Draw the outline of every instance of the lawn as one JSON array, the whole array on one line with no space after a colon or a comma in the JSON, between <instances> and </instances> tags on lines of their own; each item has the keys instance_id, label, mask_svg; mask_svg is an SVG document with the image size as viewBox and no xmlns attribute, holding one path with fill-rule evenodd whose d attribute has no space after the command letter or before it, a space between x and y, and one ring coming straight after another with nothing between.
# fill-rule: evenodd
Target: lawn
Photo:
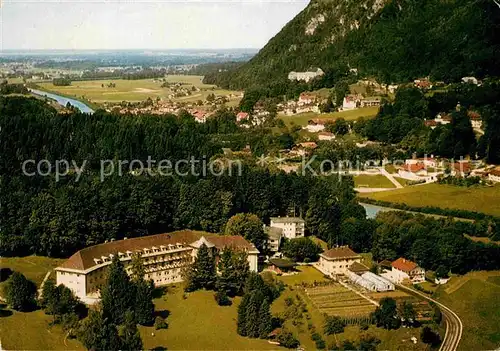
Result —
<instances>
[{"instance_id":1,"label":"lawn","mask_svg":"<svg viewBox=\"0 0 500 351\"><path fill-rule=\"evenodd\" d=\"M155 300L155 310L160 311L168 311L167 321L169 325L168 329L156 330L152 327L139 327L145 350L157 347L163 347L170 350L259 350L276 349L276 346L271 344L264 340L247 338L239 336L236 331L237 307L241 298L236 298L231 306L222 307L217 305L214 296L214 292L204 291L199 291L187 294L187 298L183 300L183 294L181 286L177 284L176 288L170 288L167 294Z\"/></svg>"},{"instance_id":2,"label":"lawn","mask_svg":"<svg viewBox=\"0 0 500 351\"><path fill-rule=\"evenodd\" d=\"M114 102L129 101L134 102L143 101L150 97L154 99L158 97L166 99L171 92L170 88L161 88L162 82L154 79L128 80L117 79L111 80L75 81L69 86L55 86L51 83L40 83L39 85L42 89L61 94L78 98L84 97L95 103ZM174 83L182 83L184 88L190 89L193 85L201 90L197 92L194 92L189 96L175 98L172 100L191 102L201 100L205 100L208 95L212 93L216 95L228 95L235 92L219 89L215 86L202 83L203 76L170 75L165 78L167 82ZM111 88L106 85L113 82L116 86ZM235 102L231 99L229 104Z\"/></svg>"},{"instance_id":3,"label":"lawn","mask_svg":"<svg viewBox=\"0 0 500 351\"><path fill-rule=\"evenodd\" d=\"M411 206L418 207L434 206L436 207L474 211L486 213L491 215L500 216L500 184L493 187L474 187L470 188L447 185L443 185L434 183L425 185L413 186L386 192L358 194L361 197L366 197L379 200L396 203L404 203Z\"/></svg>"},{"instance_id":4,"label":"lawn","mask_svg":"<svg viewBox=\"0 0 500 351\"><path fill-rule=\"evenodd\" d=\"M499 299L500 293L500 271L495 271L491 272L473 272L461 277L452 277L449 283L439 288L434 296L440 301L457 313L462 321L464 329L462 338L459 346L459 350L477 350L494 349L498 347L500 343L500 307Z\"/></svg>"},{"instance_id":5,"label":"lawn","mask_svg":"<svg viewBox=\"0 0 500 351\"><path fill-rule=\"evenodd\" d=\"M321 272L315 268L311 266L297 266L296 268L299 274L288 275L282 276L278 276L278 279L291 286L299 284L303 282L306 283L311 283L325 281L327 280Z\"/></svg>"},{"instance_id":6,"label":"lawn","mask_svg":"<svg viewBox=\"0 0 500 351\"><path fill-rule=\"evenodd\" d=\"M378 174L374 175L367 175L363 174L363 175L354 176L355 187L376 188L395 188L394 184L386 177L383 175Z\"/></svg>"},{"instance_id":7,"label":"lawn","mask_svg":"<svg viewBox=\"0 0 500 351\"><path fill-rule=\"evenodd\" d=\"M320 114L312 112L304 113L291 116L281 115L280 114L280 118L289 126L292 122L298 125L305 126L310 119L328 119L333 121L339 118L343 118L348 121L356 120L361 117L367 118L371 118L375 116L378 112L379 107L369 107L365 108L361 108L353 110L329 113Z\"/></svg>"},{"instance_id":8,"label":"lawn","mask_svg":"<svg viewBox=\"0 0 500 351\"><path fill-rule=\"evenodd\" d=\"M46 315L42 310L32 312L26 313L14 311L12 315L2 315L0 318L0 328L1 342L3 349L10 350L84 350L84 348L77 340L65 339L65 335L59 326L49 326L53 317Z\"/></svg>"},{"instance_id":9,"label":"lawn","mask_svg":"<svg viewBox=\"0 0 500 351\"><path fill-rule=\"evenodd\" d=\"M13 271L17 271L22 273L29 279L33 281L38 285L40 285L47 272L55 268L61 264L66 260L62 259L57 259L40 256L27 256L25 257L4 257L0 258L0 268L9 268Z\"/></svg>"}]
</instances>

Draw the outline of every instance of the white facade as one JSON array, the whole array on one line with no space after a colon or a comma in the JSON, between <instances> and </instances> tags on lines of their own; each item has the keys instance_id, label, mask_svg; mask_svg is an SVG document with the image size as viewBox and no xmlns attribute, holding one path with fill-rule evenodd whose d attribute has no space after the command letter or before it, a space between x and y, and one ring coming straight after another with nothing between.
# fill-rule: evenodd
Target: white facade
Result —
<instances>
[{"instance_id":1,"label":"white facade","mask_svg":"<svg viewBox=\"0 0 500 351\"><path fill-rule=\"evenodd\" d=\"M347 247L337 247L339 248L334 248L320 254L319 260L315 265L319 270L325 274L330 276L341 275L345 275L349 272L349 268L354 262L360 263L362 258L361 256L357 254Z\"/></svg>"},{"instance_id":2,"label":"white facade","mask_svg":"<svg viewBox=\"0 0 500 351\"><path fill-rule=\"evenodd\" d=\"M270 227L279 228L283 230L283 236L288 239L293 239L301 237L304 237L305 233L305 222L302 218L296 217L270 217Z\"/></svg>"},{"instance_id":3,"label":"white facade","mask_svg":"<svg viewBox=\"0 0 500 351\"><path fill-rule=\"evenodd\" d=\"M183 269L194 261L200 246L204 244L216 255L226 247L230 247L237 250L241 249L247 253L250 271L258 272L258 256L259 252L255 247L240 236L203 236L192 243L180 243L172 242L172 237L177 233L156 235L151 239L147 237L128 239L97 245L82 250L76 253L60 266L55 269L57 285L63 284L72 290L84 303L93 304L99 300L101 289L106 280L107 270L112 261L113 257L117 254L124 265L127 273L131 274L131 263L134 256L139 255L144 266L146 279L152 280L155 286L160 286L172 283L177 283L183 280L182 273ZM188 238L192 240L196 234L194 234ZM186 238L179 238L180 242ZM149 242L149 246L143 244Z\"/></svg>"},{"instance_id":4,"label":"white facade","mask_svg":"<svg viewBox=\"0 0 500 351\"><path fill-rule=\"evenodd\" d=\"M488 180L494 182L500 182L500 171L493 171L488 174Z\"/></svg>"}]
</instances>

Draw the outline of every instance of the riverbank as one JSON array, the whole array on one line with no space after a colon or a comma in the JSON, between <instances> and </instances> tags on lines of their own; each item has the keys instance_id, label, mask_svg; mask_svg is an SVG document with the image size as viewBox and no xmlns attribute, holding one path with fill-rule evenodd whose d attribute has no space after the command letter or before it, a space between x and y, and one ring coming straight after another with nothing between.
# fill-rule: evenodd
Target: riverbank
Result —
<instances>
[{"instance_id":1,"label":"riverbank","mask_svg":"<svg viewBox=\"0 0 500 351\"><path fill-rule=\"evenodd\" d=\"M43 87L38 84L34 84L32 83L30 84L29 85L29 89L32 90L37 90L45 93L49 93L53 95L56 95L60 97L77 101L82 104L85 105L94 111L102 107L100 105L85 98L76 96L76 95L67 94L47 88L44 85Z\"/></svg>"},{"instance_id":2,"label":"riverbank","mask_svg":"<svg viewBox=\"0 0 500 351\"><path fill-rule=\"evenodd\" d=\"M77 108L84 113L93 113L94 111L93 109L83 102L79 100L75 99L71 97L67 97L60 94L53 93L49 91L30 88L30 93L37 95L41 97L45 97L49 99L54 100L63 107L67 106L68 103Z\"/></svg>"}]
</instances>

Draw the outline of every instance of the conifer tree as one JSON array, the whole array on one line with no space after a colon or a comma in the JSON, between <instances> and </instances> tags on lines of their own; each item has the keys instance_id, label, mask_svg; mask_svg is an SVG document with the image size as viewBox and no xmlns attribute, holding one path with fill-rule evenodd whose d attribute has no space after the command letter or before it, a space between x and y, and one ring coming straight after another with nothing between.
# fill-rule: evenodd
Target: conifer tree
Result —
<instances>
[{"instance_id":1,"label":"conifer tree","mask_svg":"<svg viewBox=\"0 0 500 351\"><path fill-rule=\"evenodd\" d=\"M138 324L145 325L152 325L154 318L154 311L153 294L154 286L152 281L147 281L143 279L134 283L135 287L135 302L134 307L135 317Z\"/></svg>"},{"instance_id":2,"label":"conifer tree","mask_svg":"<svg viewBox=\"0 0 500 351\"><path fill-rule=\"evenodd\" d=\"M131 276L131 281L134 286L134 290L135 294L134 299L134 315L137 323L143 325L152 325L154 318L154 305L152 301L153 297L154 285L152 281L145 280L145 271L143 263L139 254L137 254L132 257L131 268L132 273Z\"/></svg>"},{"instance_id":3,"label":"conifer tree","mask_svg":"<svg viewBox=\"0 0 500 351\"><path fill-rule=\"evenodd\" d=\"M119 334L120 338L121 350L124 351L137 351L143 349L143 344L134 318L134 314L130 311L126 311L124 318L124 324L120 330Z\"/></svg>"},{"instance_id":4,"label":"conifer tree","mask_svg":"<svg viewBox=\"0 0 500 351\"><path fill-rule=\"evenodd\" d=\"M250 297L248 306L246 312L247 336L257 338L260 336L260 308L262 304L265 299L263 294L259 291L254 291L250 293Z\"/></svg>"},{"instance_id":5,"label":"conifer tree","mask_svg":"<svg viewBox=\"0 0 500 351\"><path fill-rule=\"evenodd\" d=\"M100 311L90 310L88 318L84 320L78 334L79 339L88 350L116 350L120 349L120 340L116 326L108 319L103 317L102 313Z\"/></svg>"},{"instance_id":6,"label":"conifer tree","mask_svg":"<svg viewBox=\"0 0 500 351\"><path fill-rule=\"evenodd\" d=\"M242 299L238 308L237 330L238 334L242 336L247 336L247 309L249 304L250 296L249 294L245 294Z\"/></svg>"},{"instance_id":7,"label":"conifer tree","mask_svg":"<svg viewBox=\"0 0 500 351\"><path fill-rule=\"evenodd\" d=\"M123 323L125 312L130 309L133 309L134 301L134 287L129 278L122 264L117 255L115 255L108 269L108 275L107 280L101 292L101 297L103 316L104 318L108 318L117 325Z\"/></svg>"},{"instance_id":8,"label":"conifer tree","mask_svg":"<svg viewBox=\"0 0 500 351\"><path fill-rule=\"evenodd\" d=\"M192 266L188 270L187 277L187 282L186 291L194 291L200 289L205 289L210 290L215 287L216 278L215 259L214 255L210 253L208 248L204 243L199 248L197 256Z\"/></svg>"},{"instance_id":9,"label":"conifer tree","mask_svg":"<svg viewBox=\"0 0 500 351\"><path fill-rule=\"evenodd\" d=\"M267 299L266 300L265 298L260 307L259 314L260 319L259 328L259 334L260 338L267 338L269 334L272 330L272 316L270 312L270 307L269 303Z\"/></svg>"}]
</instances>

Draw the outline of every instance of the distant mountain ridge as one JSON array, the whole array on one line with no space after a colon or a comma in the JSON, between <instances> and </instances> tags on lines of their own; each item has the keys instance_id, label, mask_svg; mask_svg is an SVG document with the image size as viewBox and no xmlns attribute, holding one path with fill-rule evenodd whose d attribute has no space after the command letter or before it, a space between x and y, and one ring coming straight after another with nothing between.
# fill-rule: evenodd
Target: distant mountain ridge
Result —
<instances>
[{"instance_id":1,"label":"distant mountain ridge","mask_svg":"<svg viewBox=\"0 0 500 351\"><path fill-rule=\"evenodd\" d=\"M256 56L236 70L208 78L223 86L233 88L244 88L269 85L274 82L286 80L290 71L304 71L316 66L324 70L357 68L361 74L373 76L384 82L402 82L422 76L430 75L435 79L448 81L457 80L464 76L500 76L500 8L491 0L312 0L310 4L284 27Z\"/></svg>"}]
</instances>

